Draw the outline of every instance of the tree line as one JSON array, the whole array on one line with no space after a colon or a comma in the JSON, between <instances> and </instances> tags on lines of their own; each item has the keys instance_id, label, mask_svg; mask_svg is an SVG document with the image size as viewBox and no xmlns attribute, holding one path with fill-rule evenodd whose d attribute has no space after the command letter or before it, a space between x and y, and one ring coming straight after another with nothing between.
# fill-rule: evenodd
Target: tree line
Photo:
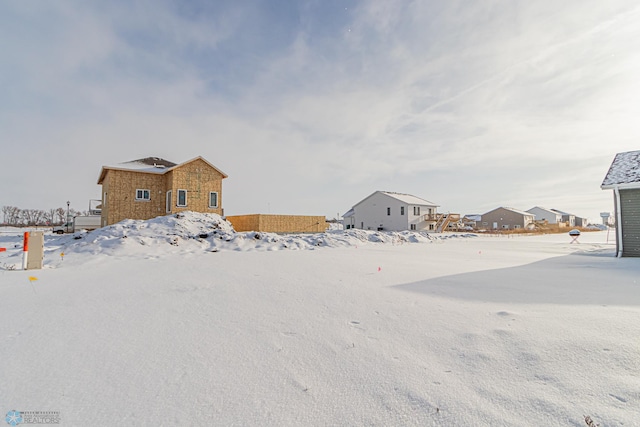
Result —
<instances>
[{"instance_id":1,"label":"tree line","mask_svg":"<svg viewBox=\"0 0 640 427\"><path fill-rule=\"evenodd\" d=\"M14 226L51 226L64 224L67 214L67 209L61 207L53 209L44 210L36 209L23 209L12 206L2 206L2 212L3 220L1 225ZM70 207L68 216L72 217L78 215L88 215L88 212L79 211Z\"/></svg>"}]
</instances>

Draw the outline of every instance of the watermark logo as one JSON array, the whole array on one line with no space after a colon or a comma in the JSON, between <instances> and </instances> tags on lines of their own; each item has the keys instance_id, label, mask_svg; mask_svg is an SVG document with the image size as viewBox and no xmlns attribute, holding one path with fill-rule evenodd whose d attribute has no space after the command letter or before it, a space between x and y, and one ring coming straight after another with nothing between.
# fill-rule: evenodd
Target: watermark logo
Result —
<instances>
[{"instance_id":1,"label":"watermark logo","mask_svg":"<svg viewBox=\"0 0 640 427\"><path fill-rule=\"evenodd\" d=\"M6 414L5 421L11 426L17 426L23 424L60 424L61 420L59 411L23 411L11 410Z\"/></svg>"},{"instance_id":2,"label":"watermark logo","mask_svg":"<svg viewBox=\"0 0 640 427\"><path fill-rule=\"evenodd\" d=\"M23 422L23 418L21 412L14 410L10 410L6 415L5 420L8 424L12 426L16 426L21 423Z\"/></svg>"}]
</instances>

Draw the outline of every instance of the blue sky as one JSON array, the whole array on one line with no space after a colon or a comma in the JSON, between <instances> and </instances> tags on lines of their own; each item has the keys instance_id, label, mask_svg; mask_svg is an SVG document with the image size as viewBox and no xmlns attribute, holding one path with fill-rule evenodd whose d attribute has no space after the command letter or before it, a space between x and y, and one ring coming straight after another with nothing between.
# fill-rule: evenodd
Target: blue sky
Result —
<instances>
[{"instance_id":1,"label":"blue sky","mask_svg":"<svg viewBox=\"0 0 640 427\"><path fill-rule=\"evenodd\" d=\"M411 193L439 204L441 212L482 213L503 205L526 210L536 205L564 210L596 220L599 212L613 210L611 193L598 188L616 152L640 150L640 8L635 1L313 1L155 1L133 2L3 2L0 6L0 143L0 205L47 209L67 204L82 209L101 192L96 183L101 166L155 155L178 163L201 155L230 176L224 183L223 202L226 214L267 213L338 215L375 190Z\"/></svg>"}]
</instances>

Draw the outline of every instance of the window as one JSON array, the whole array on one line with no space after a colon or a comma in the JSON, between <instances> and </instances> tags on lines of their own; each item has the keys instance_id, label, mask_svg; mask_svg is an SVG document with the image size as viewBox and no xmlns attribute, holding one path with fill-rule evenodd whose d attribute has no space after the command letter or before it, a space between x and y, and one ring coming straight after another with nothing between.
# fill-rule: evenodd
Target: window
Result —
<instances>
[{"instance_id":1,"label":"window","mask_svg":"<svg viewBox=\"0 0 640 427\"><path fill-rule=\"evenodd\" d=\"M412 230L416 230L416 224L410 224L410 229Z\"/></svg>"},{"instance_id":2,"label":"window","mask_svg":"<svg viewBox=\"0 0 640 427\"><path fill-rule=\"evenodd\" d=\"M419 216L420 214L420 207L418 206L414 206L413 208L413 212L414 216Z\"/></svg>"},{"instance_id":3,"label":"window","mask_svg":"<svg viewBox=\"0 0 640 427\"><path fill-rule=\"evenodd\" d=\"M218 206L218 193L216 192L210 192L209 195L209 208L217 208Z\"/></svg>"},{"instance_id":4,"label":"window","mask_svg":"<svg viewBox=\"0 0 640 427\"><path fill-rule=\"evenodd\" d=\"M405 215L405 208L406 207L402 206L400 208L400 215Z\"/></svg>"},{"instance_id":5,"label":"window","mask_svg":"<svg viewBox=\"0 0 640 427\"><path fill-rule=\"evenodd\" d=\"M429 224L429 230L435 230L435 224Z\"/></svg>"},{"instance_id":6,"label":"window","mask_svg":"<svg viewBox=\"0 0 640 427\"><path fill-rule=\"evenodd\" d=\"M169 213L171 212L172 204L172 192L170 189L166 194L166 212Z\"/></svg>"},{"instance_id":7,"label":"window","mask_svg":"<svg viewBox=\"0 0 640 427\"><path fill-rule=\"evenodd\" d=\"M390 216L391 214L391 207L387 207L387 216Z\"/></svg>"},{"instance_id":8,"label":"window","mask_svg":"<svg viewBox=\"0 0 640 427\"><path fill-rule=\"evenodd\" d=\"M183 190L179 189L178 191L177 189L177 206L180 207L186 207L187 205L187 190Z\"/></svg>"},{"instance_id":9,"label":"window","mask_svg":"<svg viewBox=\"0 0 640 427\"><path fill-rule=\"evenodd\" d=\"M135 200L142 201L149 201L150 199L150 191L147 189L136 189L136 195Z\"/></svg>"}]
</instances>

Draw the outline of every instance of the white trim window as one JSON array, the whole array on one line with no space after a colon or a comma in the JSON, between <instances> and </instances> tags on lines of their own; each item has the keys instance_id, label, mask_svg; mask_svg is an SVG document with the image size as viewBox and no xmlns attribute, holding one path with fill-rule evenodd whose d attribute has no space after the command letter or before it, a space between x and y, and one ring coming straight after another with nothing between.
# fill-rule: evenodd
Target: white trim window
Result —
<instances>
[{"instance_id":1,"label":"white trim window","mask_svg":"<svg viewBox=\"0 0 640 427\"><path fill-rule=\"evenodd\" d=\"M187 190L183 189L178 189L177 192L177 206L180 207L186 207L187 205Z\"/></svg>"},{"instance_id":2,"label":"white trim window","mask_svg":"<svg viewBox=\"0 0 640 427\"><path fill-rule=\"evenodd\" d=\"M150 201L150 190L146 189L136 189L136 193L135 200L138 201Z\"/></svg>"},{"instance_id":3,"label":"white trim window","mask_svg":"<svg viewBox=\"0 0 640 427\"><path fill-rule=\"evenodd\" d=\"M218 192L212 192L209 192L209 208L218 208Z\"/></svg>"},{"instance_id":4,"label":"white trim window","mask_svg":"<svg viewBox=\"0 0 640 427\"><path fill-rule=\"evenodd\" d=\"M413 212L414 216L419 216L420 214L420 206L414 206L413 208Z\"/></svg>"}]
</instances>

